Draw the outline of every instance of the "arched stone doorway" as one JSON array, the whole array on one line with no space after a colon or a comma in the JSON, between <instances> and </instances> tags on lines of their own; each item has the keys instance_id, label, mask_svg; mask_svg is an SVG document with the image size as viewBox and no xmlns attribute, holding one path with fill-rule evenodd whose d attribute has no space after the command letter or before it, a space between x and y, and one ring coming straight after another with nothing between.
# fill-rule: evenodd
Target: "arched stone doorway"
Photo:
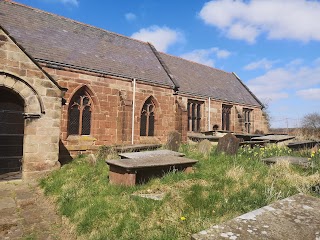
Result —
<instances>
[{"instance_id":1,"label":"arched stone doorway","mask_svg":"<svg viewBox=\"0 0 320 240\"><path fill-rule=\"evenodd\" d=\"M24 111L24 101L18 94L13 91L9 89L4 87L0 87L0 179L15 178L20 178L21 176L22 161L23 155L23 148L24 126L24 119L23 115Z\"/></svg>"}]
</instances>

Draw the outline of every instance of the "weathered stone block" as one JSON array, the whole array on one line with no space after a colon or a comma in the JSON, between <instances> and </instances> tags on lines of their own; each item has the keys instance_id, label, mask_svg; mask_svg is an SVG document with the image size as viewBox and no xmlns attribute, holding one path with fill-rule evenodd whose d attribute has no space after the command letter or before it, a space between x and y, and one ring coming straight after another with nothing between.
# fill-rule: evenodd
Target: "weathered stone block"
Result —
<instances>
[{"instance_id":1,"label":"weathered stone block","mask_svg":"<svg viewBox=\"0 0 320 240\"><path fill-rule=\"evenodd\" d=\"M16 80L8 76L7 75L4 79L4 81L3 85L9 88L11 88L15 85L16 81Z\"/></svg>"},{"instance_id":2,"label":"weathered stone block","mask_svg":"<svg viewBox=\"0 0 320 240\"><path fill-rule=\"evenodd\" d=\"M180 133L176 131L173 131L169 133L167 139L166 148L173 151L178 151L181 143L181 135Z\"/></svg>"},{"instance_id":3,"label":"weathered stone block","mask_svg":"<svg viewBox=\"0 0 320 240\"><path fill-rule=\"evenodd\" d=\"M218 153L219 152L223 152L229 154L236 154L239 148L240 140L235 137L235 136L230 133L227 134L219 140L217 148Z\"/></svg>"},{"instance_id":4,"label":"weathered stone block","mask_svg":"<svg viewBox=\"0 0 320 240\"><path fill-rule=\"evenodd\" d=\"M210 154L212 147L212 145L210 141L206 139L204 140L202 140L198 145L198 151L204 155L206 156Z\"/></svg>"}]
</instances>

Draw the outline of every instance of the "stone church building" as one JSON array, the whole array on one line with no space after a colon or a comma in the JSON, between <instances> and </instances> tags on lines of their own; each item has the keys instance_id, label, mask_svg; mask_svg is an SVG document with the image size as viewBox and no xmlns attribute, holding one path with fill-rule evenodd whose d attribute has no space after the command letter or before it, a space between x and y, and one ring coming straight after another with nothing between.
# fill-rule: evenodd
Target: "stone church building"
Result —
<instances>
[{"instance_id":1,"label":"stone church building","mask_svg":"<svg viewBox=\"0 0 320 240\"><path fill-rule=\"evenodd\" d=\"M140 41L7 0L0 0L0 174L21 169L24 178L35 177L60 167L60 162L67 156L73 156L81 152L92 151L103 145L122 145L156 143L165 143L169 132L177 131L181 134L183 141L187 141L187 133L212 130L213 126L221 130L243 133L253 133L259 131L267 132L266 121L262 113L263 106L257 98L234 73L230 73L163 53L157 51L152 44Z\"/></svg>"}]
</instances>

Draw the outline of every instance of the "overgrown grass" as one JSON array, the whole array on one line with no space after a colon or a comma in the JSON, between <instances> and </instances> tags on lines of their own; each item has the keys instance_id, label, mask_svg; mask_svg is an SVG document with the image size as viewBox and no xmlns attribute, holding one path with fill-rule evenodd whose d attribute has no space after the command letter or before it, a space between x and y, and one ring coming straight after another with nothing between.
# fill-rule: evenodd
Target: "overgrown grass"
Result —
<instances>
[{"instance_id":1,"label":"overgrown grass","mask_svg":"<svg viewBox=\"0 0 320 240\"><path fill-rule=\"evenodd\" d=\"M319 152L313 154L306 152L298 153L310 157L310 161L314 162L312 170L307 170L285 164L275 165L271 167L267 166L260 161L261 157L290 154L286 148L271 147L264 149L242 149L237 156L230 156L223 154L216 154L214 147L208 158L199 153L196 146L183 145L181 149L189 158L199 159L194 174L185 174L180 172L170 173L160 179L154 179L146 184L133 187L126 187L110 185L108 178L108 168L103 160L98 160L95 165L90 164L82 155L41 181L42 186L47 194L55 198L61 213L66 216L75 227L79 239L189 239L191 234L205 229L213 225L268 204L275 200L287 197L299 192L308 192L311 186L320 181L319 172ZM137 197L132 193L166 193L165 198L159 201Z\"/></svg>"}]
</instances>

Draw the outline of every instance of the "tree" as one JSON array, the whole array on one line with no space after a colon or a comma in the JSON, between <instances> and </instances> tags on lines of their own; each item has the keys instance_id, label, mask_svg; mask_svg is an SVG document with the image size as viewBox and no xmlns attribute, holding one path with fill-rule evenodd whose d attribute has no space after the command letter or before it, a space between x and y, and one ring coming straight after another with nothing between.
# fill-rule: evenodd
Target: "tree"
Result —
<instances>
[{"instance_id":1,"label":"tree","mask_svg":"<svg viewBox=\"0 0 320 240\"><path fill-rule=\"evenodd\" d=\"M312 113L305 115L302 120L302 127L304 135L314 138L319 138L320 136L320 114L318 113Z\"/></svg>"},{"instance_id":2,"label":"tree","mask_svg":"<svg viewBox=\"0 0 320 240\"><path fill-rule=\"evenodd\" d=\"M271 122L270 124L271 118L269 108L269 104L271 100L272 99L264 99L263 98L262 103L264 106L263 110L262 108L262 113L264 117L266 122L267 128L269 130L271 126Z\"/></svg>"}]
</instances>

